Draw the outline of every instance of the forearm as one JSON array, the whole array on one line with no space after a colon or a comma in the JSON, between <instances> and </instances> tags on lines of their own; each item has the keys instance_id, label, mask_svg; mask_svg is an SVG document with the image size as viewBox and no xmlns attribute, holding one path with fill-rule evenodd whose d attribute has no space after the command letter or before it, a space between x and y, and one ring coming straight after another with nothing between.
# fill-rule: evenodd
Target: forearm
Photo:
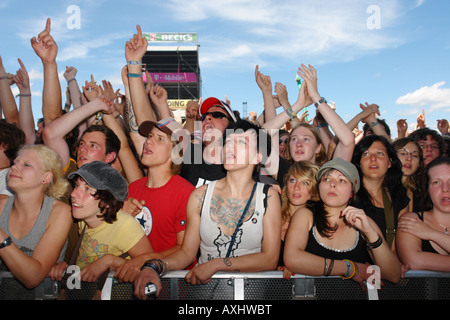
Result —
<instances>
[{"instance_id":1,"label":"forearm","mask_svg":"<svg viewBox=\"0 0 450 320\"><path fill-rule=\"evenodd\" d=\"M32 109L31 98L31 94L29 89L24 91L20 93L25 95L20 95L19 112L19 123L21 128L25 134L25 144L32 144L36 141L35 127L34 118Z\"/></svg>"},{"instance_id":2,"label":"forearm","mask_svg":"<svg viewBox=\"0 0 450 320\"><path fill-rule=\"evenodd\" d=\"M48 274L49 270L44 270L44 266L37 260L23 253L14 243L9 246L1 249L0 252L0 257L3 262L8 268L8 269L14 276L18 280L26 287L30 289L35 287L42 282L46 275Z\"/></svg>"},{"instance_id":3,"label":"forearm","mask_svg":"<svg viewBox=\"0 0 450 320\"><path fill-rule=\"evenodd\" d=\"M3 114L5 118L8 123L14 123L19 125L19 115L16 103L7 78L7 74L2 64L0 64L0 104L2 107Z\"/></svg>"},{"instance_id":4,"label":"forearm","mask_svg":"<svg viewBox=\"0 0 450 320\"><path fill-rule=\"evenodd\" d=\"M145 90L144 83L142 79L142 70L140 65L133 65L129 64L128 67L128 73L135 75L141 75L140 77L132 76L128 78L129 84L130 94L130 98L136 118L136 122L138 126L144 121L149 120L153 121L157 121L157 120L153 112L147 95Z\"/></svg>"},{"instance_id":5,"label":"forearm","mask_svg":"<svg viewBox=\"0 0 450 320\"><path fill-rule=\"evenodd\" d=\"M42 112L43 116L45 125L56 119L61 116L62 112L62 106L61 89L58 74L56 61L52 63L44 63L44 87L43 85Z\"/></svg>"}]
</instances>

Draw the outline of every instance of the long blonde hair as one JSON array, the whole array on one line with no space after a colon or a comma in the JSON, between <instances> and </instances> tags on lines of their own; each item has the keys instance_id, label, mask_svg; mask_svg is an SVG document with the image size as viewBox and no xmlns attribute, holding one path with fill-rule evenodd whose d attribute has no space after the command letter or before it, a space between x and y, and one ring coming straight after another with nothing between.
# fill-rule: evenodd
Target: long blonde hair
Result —
<instances>
[{"instance_id":1,"label":"long blonde hair","mask_svg":"<svg viewBox=\"0 0 450 320\"><path fill-rule=\"evenodd\" d=\"M59 155L52 149L42 144L29 144L21 147L19 151L26 150L31 150L35 152L39 155L40 160L43 170L47 172L51 172L52 176L52 181L48 185L44 193L48 196L61 200L65 199L68 195L70 191L71 187L69 182L63 177L62 172L62 168L61 159Z\"/></svg>"},{"instance_id":2,"label":"long blonde hair","mask_svg":"<svg viewBox=\"0 0 450 320\"><path fill-rule=\"evenodd\" d=\"M320 167L308 161L299 161L292 164L287 172L284 177L284 186L282 190L281 197L282 204L281 207L282 222L284 223L289 221L293 212L290 212L290 208L289 201L287 194L287 186L288 180L291 175L298 180L303 181L309 181L310 183L308 192L311 194L311 200L317 201L319 198L316 186L316 175Z\"/></svg>"}]
</instances>

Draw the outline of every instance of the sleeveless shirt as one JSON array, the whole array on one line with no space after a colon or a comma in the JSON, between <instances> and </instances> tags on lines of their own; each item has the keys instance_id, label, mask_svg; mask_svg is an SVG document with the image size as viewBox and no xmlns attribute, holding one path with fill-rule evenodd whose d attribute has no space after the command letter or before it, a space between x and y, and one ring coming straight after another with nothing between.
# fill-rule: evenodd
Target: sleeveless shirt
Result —
<instances>
[{"instance_id":1,"label":"sleeveless shirt","mask_svg":"<svg viewBox=\"0 0 450 320\"><path fill-rule=\"evenodd\" d=\"M16 246L23 252L29 256L31 256L35 248L43 234L45 233L47 221L54 203L54 198L47 196L45 196L40 212L32 228L29 233L22 238L18 239L14 238L10 233L9 228L9 224L11 212L14 201L14 196L10 196L5 205L1 216L0 217L0 226L11 238ZM67 240L65 246L64 246L60 255L58 261L62 261L63 260L67 242Z\"/></svg>"},{"instance_id":2,"label":"sleeveless shirt","mask_svg":"<svg viewBox=\"0 0 450 320\"><path fill-rule=\"evenodd\" d=\"M319 256L326 258L339 260L348 259L356 262L363 263L367 262L372 263L372 259L367 251L366 243L358 230L356 235L354 245L350 248L344 250L340 250L328 247L319 241L316 235L316 228L314 224L309 232L309 236L307 246L305 251L313 254Z\"/></svg>"},{"instance_id":3,"label":"sleeveless shirt","mask_svg":"<svg viewBox=\"0 0 450 320\"><path fill-rule=\"evenodd\" d=\"M236 257L254 253L261 252L261 245L263 234L263 218L265 213L268 185L258 182L252 202L255 201L255 209L253 214L248 220L243 222L237 234L230 257ZM204 263L216 258L225 258L232 237L223 233L216 223L211 218L210 210L211 206L211 200L217 180L208 184L206 194L203 201L201 212L200 237L201 237L199 264Z\"/></svg>"}]
</instances>

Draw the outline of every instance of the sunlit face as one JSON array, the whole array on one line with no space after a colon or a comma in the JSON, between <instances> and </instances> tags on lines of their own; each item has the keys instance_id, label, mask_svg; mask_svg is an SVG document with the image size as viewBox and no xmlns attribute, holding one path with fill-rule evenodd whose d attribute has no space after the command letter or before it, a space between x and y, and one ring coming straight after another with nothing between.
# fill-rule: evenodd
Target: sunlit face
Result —
<instances>
[{"instance_id":1,"label":"sunlit face","mask_svg":"<svg viewBox=\"0 0 450 320\"><path fill-rule=\"evenodd\" d=\"M428 189L431 200L432 200L434 209L444 212L450 213L450 165L446 164L441 164L435 166L429 170L429 184Z\"/></svg>"},{"instance_id":2,"label":"sunlit face","mask_svg":"<svg viewBox=\"0 0 450 320\"><path fill-rule=\"evenodd\" d=\"M403 147L397 150L397 155L402 164L402 171L405 176L411 175L415 173L419 167L420 161L420 155L419 150L415 143L409 142Z\"/></svg>"},{"instance_id":3,"label":"sunlit face","mask_svg":"<svg viewBox=\"0 0 450 320\"><path fill-rule=\"evenodd\" d=\"M260 160L260 155L257 151L257 135L253 130L249 130L242 133L234 133L227 136L225 142L223 150L223 158L224 168L227 170L231 170L239 168L244 168L250 165L256 165Z\"/></svg>"},{"instance_id":4,"label":"sunlit face","mask_svg":"<svg viewBox=\"0 0 450 320\"><path fill-rule=\"evenodd\" d=\"M94 195L97 190L89 186L82 178L78 177L75 182L75 185L71 194L72 212L73 217L80 220L84 220L88 223L89 220L96 220L98 215L100 211L99 206L100 200L95 198Z\"/></svg>"},{"instance_id":5,"label":"sunlit face","mask_svg":"<svg viewBox=\"0 0 450 320\"><path fill-rule=\"evenodd\" d=\"M425 140L419 140L418 143L421 148L423 153L424 165L427 166L430 162L438 157L440 153L439 148L439 143L435 140L433 139L431 135L427 135Z\"/></svg>"},{"instance_id":6,"label":"sunlit face","mask_svg":"<svg viewBox=\"0 0 450 320\"><path fill-rule=\"evenodd\" d=\"M84 133L80 140L78 147L77 154L77 163L78 167L96 160L104 162L109 163L113 161L115 157L115 153L106 154L106 140L105 136L102 132L95 131Z\"/></svg>"},{"instance_id":7,"label":"sunlit face","mask_svg":"<svg viewBox=\"0 0 450 320\"><path fill-rule=\"evenodd\" d=\"M385 175L388 169L391 165L391 162L387 152L386 148L383 143L379 141L376 141L372 143L369 149L368 149L362 154L360 162L361 170L365 178L384 178Z\"/></svg>"},{"instance_id":8,"label":"sunlit face","mask_svg":"<svg viewBox=\"0 0 450 320\"><path fill-rule=\"evenodd\" d=\"M207 111L207 113L218 112L224 114L224 118L215 118L212 114L208 114L202 122L202 137L203 143L207 145L212 142L217 141L223 136L225 130L229 123L229 116L226 111L222 108L217 106L211 106Z\"/></svg>"},{"instance_id":9,"label":"sunlit face","mask_svg":"<svg viewBox=\"0 0 450 320\"><path fill-rule=\"evenodd\" d=\"M153 167L161 165L166 165L170 167L171 163L171 153L173 146L170 136L155 127L153 127L146 140L144 144L143 149L141 160L142 164L148 167Z\"/></svg>"},{"instance_id":10,"label":"sunlit face","mask_svg":"<svg viewBox=\"0 0 450 320\"><path fill-rule=\"evenodd\" d=\"M7 176L8 186L14 191L18 191L24 189L33 189L47 184L51 182L52 178L51 172L44 170L39 154L35 151L30 149L24 149L19 152L10 169Z\"/></svg>"},{"instance_id":11,"label":"sunlit face","mask_svg":"<svg viewBox=\"0 0 450 320\"><path fill-rule=\"evenodd\" d=\"M300 161L309 161L315 164L315 159L316 155L320 152L321 145L317 143L317 141L315 137L308 128L302 127L300 126L291 133L291 137L289 142L290 154L292 159L297 162Z\"/></svg>"},{"instance_id":12,"label":"sunlit face","mask_svg":"<svg viewBox=\"0 0 450 320\"><path fill-rule=\"evenodd\" d=\"M311 190L311 181L304 179L297 178L291 174L286 182L287 197L291 205L296 206L300 206L306 204L307 201L311 199L310 188Z\"/></svg>"},{"instance_id":13,"label":"sunlit face","mask_svg":"<svg viewBox=\"0 0 450 320\"><path fill-rule=\"evenodd\" d=\"M350 198L352 194L353 188L352 184L344 174L337 170L332 170L323 174L319 182L319 192L321 200L329 207L338 207L347 205Z\"/></svg>"}]
</instances>

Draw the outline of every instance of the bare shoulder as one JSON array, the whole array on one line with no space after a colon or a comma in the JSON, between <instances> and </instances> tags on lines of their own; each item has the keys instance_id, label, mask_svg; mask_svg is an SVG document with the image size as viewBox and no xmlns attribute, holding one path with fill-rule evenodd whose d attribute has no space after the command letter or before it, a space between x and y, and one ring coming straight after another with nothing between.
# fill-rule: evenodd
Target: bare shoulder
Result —
<instances>
[{"instance_id":1,"label":"bare shoulder","mask_svg":"<svg viewBox=\"0 0 450 320\"><path fill-rule=\"evenodd\" d=\"M71 220L72 217L71 212L71 206L68 204L62 201L55 199L52 207L50 215L49 220L53 221L70 220Z\"/></svg>"}]
</instances>

